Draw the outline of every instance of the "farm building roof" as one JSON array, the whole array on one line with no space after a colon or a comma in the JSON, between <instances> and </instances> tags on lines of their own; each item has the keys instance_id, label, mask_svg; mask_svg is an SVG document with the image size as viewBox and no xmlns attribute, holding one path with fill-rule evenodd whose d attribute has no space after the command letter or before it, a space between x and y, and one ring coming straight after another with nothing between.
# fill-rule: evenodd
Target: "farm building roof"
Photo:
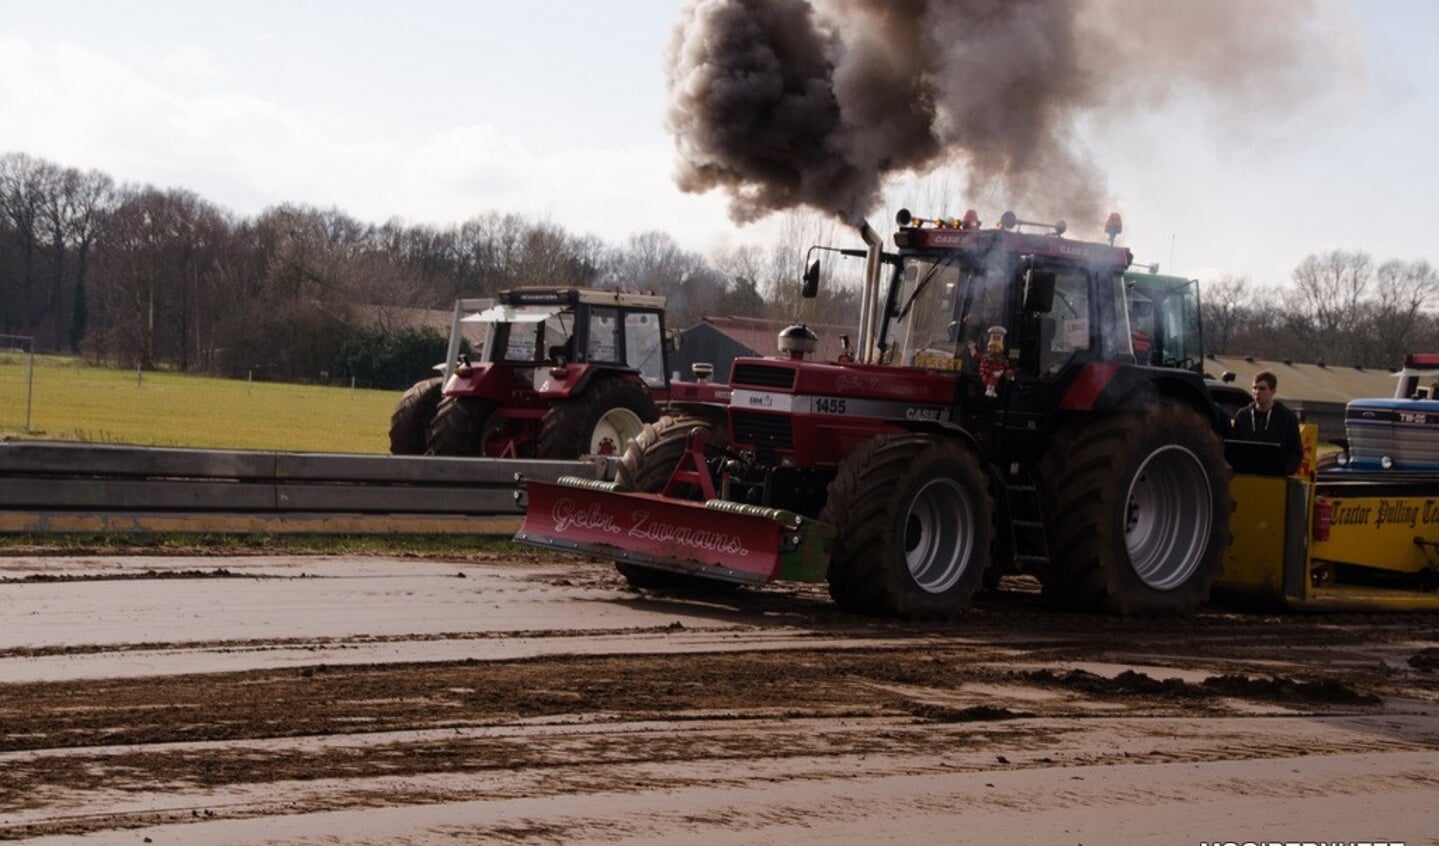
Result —
<instances>
[{"instance_id":1,"label":"farm building roof","mask_svg":"<svg viewBox=\"0 0 1439 846\"><path fill-rule=\"evenodd\" d=\"M759 356L778 355L778 333L794 321L747 317L721 317L704 317L699 325L707 325ZM818 335L819 341L813 359L833 362L841 352L840 335L848 334L853 345L856 337L855 327L824 324L809 324L809 328Z\"/></svg>"},{"instance_id":2,"label":"farm building roof","mask_svg":"<svg viewBox=\"0 0 1439 846\"><path fill-rule=\"evenodd\" d=\"M1275 374L1277 381L1277 395L1281 401L1299 401L1344 403L1357 398L1392 397L1395 390L1396 371L1362 367L1274 360L1232 355L1214 355L1205 360L1205 370L1211 377L1220 378L1225 370L1237 375L1233 383L1247 390L1255 374L1267 370Z\"/></svg>"}]
</instances>

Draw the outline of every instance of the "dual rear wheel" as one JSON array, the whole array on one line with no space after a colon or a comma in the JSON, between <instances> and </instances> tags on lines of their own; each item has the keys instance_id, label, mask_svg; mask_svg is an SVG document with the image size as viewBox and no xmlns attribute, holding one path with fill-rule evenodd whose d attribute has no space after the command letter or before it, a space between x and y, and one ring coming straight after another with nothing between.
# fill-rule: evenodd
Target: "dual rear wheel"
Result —
<instances>
[{"instance_id":1,"label":"dual rear wheel","mask_svg":"<svg viewBox=\"0 0 1439 846\"><path fill-rule=\"evenodd\" d=\"M1188 614L1205 601L1221 570L1233 506L1222 442L1196 410L1178 401L1160 400L1073 422L1053 439L1040 471L1051 561L1040 572L1045 597L1058 606L1135 615ZM949 617L967 608L997 549L996 507L985 467L973 449L957 440L909 434L874 438L842 462L819 518L837 529L828 575L831 596L846 610L910 618Z\"/></svg>"},{"instance_id":2,"label":"dual rear wheel","mask_svg":"<svg viewBox=\"0 0 1439 846\"><path fill-rule=\"evenodd\" d=\"M1058 606L1136 615L1192 613L1206 599L1222 568L1222 556L1230 541L1229 525L1233 504L1229 486L1232 474L1224 458L1222 442L1196 410L1177 401L1163 400L1127 408L1103 418L1072 425L1057 436L1041 469L1046 506L1052 515L1049 542L1053 562L1041 576L1045 597Z\"/></svg>"}]
</instances>

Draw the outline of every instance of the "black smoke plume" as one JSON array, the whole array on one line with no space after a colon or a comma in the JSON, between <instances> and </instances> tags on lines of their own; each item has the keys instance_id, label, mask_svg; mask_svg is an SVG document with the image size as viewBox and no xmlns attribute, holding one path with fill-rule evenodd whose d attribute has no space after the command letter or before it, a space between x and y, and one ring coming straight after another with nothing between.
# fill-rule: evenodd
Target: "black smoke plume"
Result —
<instances>
[{"instance_id":1,"label":"black smoke plume","mask_svg":"<svg viewBox=\"0 0 1439 846\"><path fill-rule=\"evenodd\" d=\"M1176 94L1198 100L1221 122L1266 113L1283 116L1314 87L1315 57L1343 55L1323 28L1317 0L1207 0L690 0L674 30L666 54L670 102L667 117L678 151L677 185L690 193L722 188L731 196L731 217L743 223L801 203L854 222L877 206L886 177L906 171L921 175L941 165L961 165L972 197L1000 191L1007 202L1026 201L1074 220L1100 220L1108 199L1104 175L1077 142L1077 123L1092 117L1101 128L1163 104Z\"/></svg>"}]
</instances>

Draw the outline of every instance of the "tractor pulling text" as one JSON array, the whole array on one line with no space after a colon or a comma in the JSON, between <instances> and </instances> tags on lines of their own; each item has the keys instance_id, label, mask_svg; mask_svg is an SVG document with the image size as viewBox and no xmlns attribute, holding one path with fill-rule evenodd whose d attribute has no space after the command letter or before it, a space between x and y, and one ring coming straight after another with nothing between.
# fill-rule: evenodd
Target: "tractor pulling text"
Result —
<instances>
[{"instance_id":1,"label":"tractor pulling text","mask_svg":"<svg viewBox=\"0 0 1439 846\"><path fill-rule=\"evenodd\" d=\"M1433 499L1427 499L1420 503L1409 500L1392 500L1380 498L1376 503L1363 502L1347 505L1341 500L1335 500L1332 524L1336 526L1373 526L1376 530L1386 525L1406 525L1409 529L1421 525L1439 524L1439 502Z\"/></svg>"}]
</instances>

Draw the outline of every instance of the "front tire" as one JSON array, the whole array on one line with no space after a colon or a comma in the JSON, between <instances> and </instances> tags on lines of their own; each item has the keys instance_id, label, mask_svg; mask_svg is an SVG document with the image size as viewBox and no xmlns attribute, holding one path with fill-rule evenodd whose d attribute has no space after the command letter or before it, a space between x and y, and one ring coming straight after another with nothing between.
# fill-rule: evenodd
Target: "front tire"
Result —
<instances>
[{"instance_id":1,"label":"front tire","mask_svg":"<svg viewBox=\"0 0 1439 846\"><path fill-rule=\"evenodd\" d=\"M663 490L685 451L690 433L697 428L704 429L709 443L721 443L728 440L722 414L709 415L697 412L666 415L644 425L641 431L628 445L618 465L617 476L620 483L636 491L658 493Z\"/></svg>"},{"instance_id":2,"label":"front tire","mask_svg":"<svg viewBox=\"0 0 1439 846\"><path fill-rule=\"evenodd\" d=\"M602 378L592 382L582 395L554 403L543 419L537 445L536 456L543 459L573 459L585 454L622 455L630 442L642 432L644 424L655 421L659 416L657 408L647 389L636 382L619 378Z\"/></svg>"},{"instance_id":3,"label":"front tire","mask_svg":"<svg viewBox=\"0 0 1439 846\"><path fill-rule=\"evenodd\" d=\"M994 538L994 506L987 475L973 452L959 443L908 434L876 438L863 445L841 464L819 519L835 527L836 533L828 575L831 597L847 611L912 618L948 618L967 608L992 557Z\"/></svg>"},{"instance_id":4,"label":"front tire","mask_svg":"<svg viewBox=\"0 0 1439 846\"><path fill-rule=\"evenodd\" d=\"M641 432L628 445L618 465L618 482L634 490L649 493L659 493L664 489L685 450L690 433L696 428L704 428L711 442L725 440L725 428L722 414L709 415L697 412L662 416L652 423L645 424ZM697 593L715 593L733 591L737 584L618 561L615 568L633 588L645 589L676 590ZM695 491L683 491L681 495L692 495Z\"/></svg>"},{"instance_id":5,"label":"front tire","mask_svg":"<svg viewBox=\"0 0 1439 846\"><path fill-rule=\"evenodd\" d=\"M391 455L423 455L426 450L429 429L434 418L442 395L443 377L437 376L417 382L405 391L392 414L389 433Z\"/></svg>"},{"instance_id":6,"label":"front tire","mask_svg":"<svg viewBox=\"0 0 1439 846\"><path fill-rule=\"evenodd\" d=\"M484 448L486 426L497 406L493 401L469 397L451 397L443 397L440 402L430 429L425 454L439 456L481 456L485 454Z\"/></svg>"},{"instance_id":7,"label":"front tire","mask_svg":"<svg viewBox=\"0 0 1439 846\"><path fill-rule=\"evenodd\" d=\"M1222 568L1222 556L1230 541L1229 523L1234 504L1228 487L1232 474L1223 456L1223 444L1204 418L1187 405L1165 399L1073 426L1052 443L1043 472L1056 521L1052 531L1054 561L1044 585L1046 595L1058 604L1071 607L1108 610L1124 614L1188 614L1205 601Z\"/></svg>"}]
</instances>

